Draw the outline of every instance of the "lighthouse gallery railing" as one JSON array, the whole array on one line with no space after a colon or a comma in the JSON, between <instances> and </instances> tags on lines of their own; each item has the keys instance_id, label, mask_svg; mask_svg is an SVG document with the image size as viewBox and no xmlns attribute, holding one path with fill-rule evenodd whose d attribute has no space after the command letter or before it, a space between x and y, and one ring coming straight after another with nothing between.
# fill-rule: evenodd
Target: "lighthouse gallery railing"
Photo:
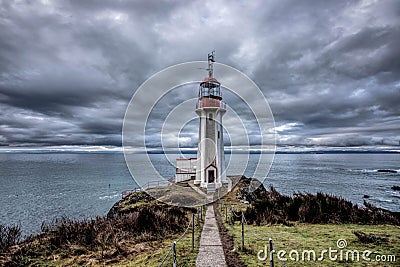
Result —
<instances>
[{"instance_id":1,"label":"lighthouse gallery railing","mask_svg":"<svg viewBox=\"0 0 400 267\"><path fill-rule=\"evenodd\" d=\"M202 108L213 107L217 108L226 109L226 104L218 99L208 98L204 98L199 100L198 101L196 104L196 109Z\"/></svg>"}]
</instances>

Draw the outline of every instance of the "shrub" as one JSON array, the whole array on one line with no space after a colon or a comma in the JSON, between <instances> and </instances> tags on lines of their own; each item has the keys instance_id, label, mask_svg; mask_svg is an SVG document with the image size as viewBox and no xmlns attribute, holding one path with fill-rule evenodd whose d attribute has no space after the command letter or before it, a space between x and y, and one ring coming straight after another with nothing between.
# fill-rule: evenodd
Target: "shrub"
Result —
<instances>
[{"instance_id":1,"label":"shrub","mask_svg":"<svg viewBox=\"0 0 400 267\"><path fill-rule=\"evenodd\" d=\"M8 252L11 247L19 242L21 238L21 231L20 227L15 225L7 226L0 224L0 253L3 253Z\"/></svg>"},{"instance_id":2,"label":"shrub","mask_svg":"<svg viewBox=\"0 0 400 267\"><path fill-rule=\"evenodd\" d=\"M369 203L364 203L365 208L361 208L342 198L327 194L321 193L314 194L304 193L295 193L292 197L281 195L271 186L270 190L258 195L258 197L246 211L245 216L248 222L258 224L281 224L290 225L290 221L296 221L308 223L347 223L370 224L380 224L384 223L396 225L400 225L399 215L395 213L375 207Z\"/></svg>"},{"instance_id":3,"label":"shrub","mask_svg":"<svg viewBox=\"0 0 400 267\"><path fill-rule=\"evenodd\" d=\"M98 247L103 250L112 247L122 250L119 245L120 242L128 238L135 238L141 240L144 235L146 240L155 240L168 234L182 231L189 221L184 210L176 207L170 207L159 204L139 206L136 210L132 210L126 213L119 214L117 213L110 217L98 217L94 219L80 221L63 218L59 219L47 224L43 223L41 229L46 241L54 248L60 248L72 245L77 245L92 249Z\"/></svg>"}]
</instances>

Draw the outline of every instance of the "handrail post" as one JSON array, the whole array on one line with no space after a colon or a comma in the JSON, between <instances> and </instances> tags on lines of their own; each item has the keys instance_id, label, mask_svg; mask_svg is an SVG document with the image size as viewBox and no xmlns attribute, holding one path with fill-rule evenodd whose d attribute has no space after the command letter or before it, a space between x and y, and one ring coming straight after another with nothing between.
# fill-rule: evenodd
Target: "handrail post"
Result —
<instances>
[{"instance_id":1,"label":"handrail post","mask_svg":"<svg viewBox=\"0 0 400 267\"><path fill-rule=\"evenodd\" d=\"M193 212L192 215L192 250L194 250L194 234L195 220L195 216Z\"/></svg>"},{"instance_id":2,"label":"handrail post","mask_svg":"<svg viewBox=\"0 0 400 267\"><path fill-rule=\"evenodd\" d=\"M273 254L274 253L272 239L273 238L269 238L270 255L270 267L274 267Z\"/></svg>"},{"instance_id":3,"label":"handrail post","mask_svg":"<svg viewBox=\"0 0 400 267\"><path fill-rule=\"evenodd\" d=\"M242 212L242 218L241 222L242 226L241 224L242 227L241 232L242 230L241 234L242 232L242 241L241 239L242 243L242 252L244 249L244 216Z\"/></svg>"},{"instance_id":4,"label":"handrail post","mask_svg":"<svg viewBox=\"0 0 400 267\"><path fill-rule=\"evenodd\" d=\"M174 241L173 244L173 267L176 267L177 266L176 259L176 241Z\"/></svg>"},{"instance_id":5,"label":"handrail post","mask_svg":"<svg viewBox=\"0 0 400 267\"><path fill-rule=\"evenodd\" d=\"M226 223L228 223L228 209L226 205L225 207L225 211Z\"/></svg>"},{"instance_id":6,"label":"handrail post","mask_svg":"<svg viewBox=\"0 0 400 267\"><path fill-rule=\"evenodd\" d=\"M233 214L232 205L230 208L230 225L233 225L234 223L233 218Z\"/></svg>"}]
</instances>

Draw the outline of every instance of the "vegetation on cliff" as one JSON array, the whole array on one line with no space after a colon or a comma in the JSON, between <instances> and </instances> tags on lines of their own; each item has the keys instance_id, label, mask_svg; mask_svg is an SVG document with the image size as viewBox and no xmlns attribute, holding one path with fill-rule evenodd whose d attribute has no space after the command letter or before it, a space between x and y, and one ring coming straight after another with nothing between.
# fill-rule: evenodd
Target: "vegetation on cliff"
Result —
<instances>
[{"instance_id":1,"label":"vegetation on cliff","mask_svg":"<svg viewBox=\"0 0 400 267\"><path fill-rule=\"evenodd\" d=\"M184 231L189 222L189 209L176 207L157 202L144 192L139 192L131 195L115 204L107 216L99 217L92 219L78 221L65 218L55 220L51 223L42 225L40 234L30 236L18 243L18 227L0 228L1 239L0 266L47 265L53 266L118 264L127 260L131 260L141 253L159 248L159 244L166 239L173 239L175 235Z\"/></svg>"},{"instance_id":2,"label":"vegetation on cliff","mask_svg":"<svg viewBox=\"0 0 400 267\"><path fill-rule=\"evenodd\" d=\"M268 192L263 186L259 186L256 190L249 190L252 183L256 184L257 180L242 178L237 187L236 196L227 196L226 199L233 199L244 200L252 205L246 205L243 211L248 223L259 225L268 224L279 224L290 225L294 222L311 223L313 224L330 223L336 224L341 223L364 224L385 224L400 225L400 215L396 213L376 207L369 203L364 201L364 208L342 198L333 195L322 193L313 194L307 193L295 193L291 196L282 195L271 186Z\"/></svg>"}]
</instances>

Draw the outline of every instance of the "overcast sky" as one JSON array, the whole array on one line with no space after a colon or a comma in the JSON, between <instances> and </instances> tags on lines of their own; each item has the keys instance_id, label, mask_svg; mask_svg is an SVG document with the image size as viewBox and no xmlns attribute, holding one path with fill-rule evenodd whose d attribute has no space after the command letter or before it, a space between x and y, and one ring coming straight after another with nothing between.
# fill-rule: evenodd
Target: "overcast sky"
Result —
<instances>
[{"instance_id":1,"label":"overcast sky","mask_svg":"<svg viewBox=\"0 0 400 267\"><path fill-rule=\"evenodd\" d=\"M275 118L278 148L291 149L310 147L383 148L400 150L400 0L368 1L299 1L295 0L257 1L32 1L0 1L0 146L56 146L67 145L120 146L122 122L128 103L138 86L155 73L171 65L188 61L205 60L208 52L216 50L216 61L237 68L254 80L268 100ZM192 141L197 139L197 131L193 125L186 132L193 132ZM225 128L235 127L228 122ZM157 122L156 112L152 119Z\"/></svg>"}]
</instances>

